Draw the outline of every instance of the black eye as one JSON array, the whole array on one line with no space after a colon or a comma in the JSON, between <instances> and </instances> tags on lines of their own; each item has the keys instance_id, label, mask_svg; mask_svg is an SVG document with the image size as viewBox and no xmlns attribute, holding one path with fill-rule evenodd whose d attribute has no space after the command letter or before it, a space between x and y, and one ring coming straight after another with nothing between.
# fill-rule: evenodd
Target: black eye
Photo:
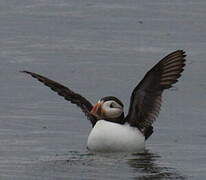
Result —
<instances>
[{"instance_id":1,"label":"black eye","mask_svg":"<svg viewBox=\"0 0 206 180\"><path fill-rule=\"evenodd\" d=\"M114 104L112 102L110 105L110 108L114 108Z\"/></svg>"}]
</instances>

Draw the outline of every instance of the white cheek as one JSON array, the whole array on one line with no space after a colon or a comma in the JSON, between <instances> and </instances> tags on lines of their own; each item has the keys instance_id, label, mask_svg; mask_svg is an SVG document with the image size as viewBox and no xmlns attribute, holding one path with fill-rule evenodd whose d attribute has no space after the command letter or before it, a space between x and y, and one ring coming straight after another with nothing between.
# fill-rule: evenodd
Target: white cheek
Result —
<instances>
[{"instance_id":1,"label":"white cheek","mask_svg":"<svg viewBox=\"0 0 206 180\"><path fill-rule=\"evenodd\" d=\"M115 118L119 117L122 113L122 109L118 108L110 108L108 104L103 104L102 108L104 109L104 116L110 118Z\"/></svg>"},{"instance_id":2,"label":"white cheek","mask_svg":"<svg viewBox=\"0 0 206 180\"><path fill-rule=\"evenodd\" d=\"M106 110L105 115L106 116L112 118L116 118L120 116L122 112L122 110L118 108L106 108L109 110Z\"/></svg>"}]
</instances>

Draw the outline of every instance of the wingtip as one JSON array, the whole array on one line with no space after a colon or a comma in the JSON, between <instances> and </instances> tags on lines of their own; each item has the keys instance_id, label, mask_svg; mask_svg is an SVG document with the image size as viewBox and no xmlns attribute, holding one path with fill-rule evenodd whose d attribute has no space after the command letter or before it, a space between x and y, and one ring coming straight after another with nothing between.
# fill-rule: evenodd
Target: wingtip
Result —
<instances>
[{"instance_id":1,"label":"wingtip","mask_svg":"<svg viewBox=\"0 0 206 180\"><path fill-rule=\"evenodd\" d=\"M18 72L28 74L32 75L31 74L33 73L25 70L22 70Z\"/></svg>"},{"instance_id":2,"label":"wingtip","mask_svg":"<svg viewBox=\"0 0 206 180\"><path fill-rule=\"evenodd\" d=\"M186 55L186 51L182 50L176 50L179 51L182 55L184 57L188 56Z\"/></svg>"},{"instance_id":3,"label":"wingtip","mask_svg":"<svg viewBox=\"0 0 206 180\"><path fill-rule=\"evenodd\" d=\"M185 60L186 55L184 50L177 50L173 52L165 57L161 62L162 62L163 72L163 76L162 76L160 84L161 84L163 89L167 89L171 87L173 87L171 86L177 82L178 82L179 77L181 77L183 70L184 72L184 68L186 65L186 58Z\"/></svg>"},{"instance_id":4,"label":"wingtip","mask_svg":"<svg viewBox=\"0 0 206 180\"><path fill-rule=\"evenodd\" d=\"M182 49L179 49L175 51L172 53L177 53L178 52L185 56L186 56L186 51Z\"/></svg>"},{"instance_id":5,"label":"wingtip","mask_svg":"<svg viewBox=\"0 0 206 180\"><path fill-rule=\"evenodd\" d=\"M27 73L29 72L25 70L21 70L18 72L23 73Z\"/></svg>"},{"instance_id":6,"label":"wingtip","mask_svg":"<svg viewBox=\"0 0 206 180\"><path fill-rule=\"evenodd\" d=\"M175 51L181 51L182 53L186 53L185 52L183 49L179 49Z\"/></svg>"}]
</instances>

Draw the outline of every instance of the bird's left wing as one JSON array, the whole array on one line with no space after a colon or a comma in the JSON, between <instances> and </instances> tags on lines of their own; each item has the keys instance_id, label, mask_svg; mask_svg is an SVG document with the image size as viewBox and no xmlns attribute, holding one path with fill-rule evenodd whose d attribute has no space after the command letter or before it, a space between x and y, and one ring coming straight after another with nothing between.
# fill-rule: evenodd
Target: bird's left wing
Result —
<instances>
[{"instance_id":1,"label":"bird's left wing","mask_svg":"<svg viewBox=\"0 0 206 180\"><path fill-rule=\"evenodd\" d=\"M133 91L130 101L130 105L128 114L125 119L131 126L135 126L146 131L148 130L151 132L145 132L146 134L149 133L146 138L151 134L153 130L152 125L159 113L161 105L161 98L163 90L172 87L173 84L177 82L179 77L180 77L182 72L185 65L185 52L181 50L178 50L166 56L149 71L148 71L143 79L137 86Z\"/></svg>"},{"instance_id":2,"label":"bird's left wing","mask_svg":"<svg viewBox=\"0 0 206 180\"><path fill-rule=\"evenodd\" d=\"M92 124L93 127L96 124L97 120L97 118L90 113L90 112L93 107L93 105L85 98L79 94L74 92L68 88L62 85L61 84L54 81L36 73L31 72L27 71L20 71L20 72L29 74L30 75L35 78L41 82L45 85L49 87L54 91L58 93L58 95L62 96L67 100L81 108L81 109L85 114Z\"/></svg>"}]
</instances>

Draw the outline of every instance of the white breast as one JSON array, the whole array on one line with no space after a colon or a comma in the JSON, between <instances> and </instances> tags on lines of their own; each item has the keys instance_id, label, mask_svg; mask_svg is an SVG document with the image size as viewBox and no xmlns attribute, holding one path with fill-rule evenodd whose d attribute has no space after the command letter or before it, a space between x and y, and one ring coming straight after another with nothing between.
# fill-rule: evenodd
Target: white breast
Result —
<instances>
[{"instance_id":1,"label":"white breast","mask_svg":"<svg viewBox=\"0 0 206 180\"><path fill-rule=\"evenodd\" d=\"M137 128L129 126L128 124L122 125L102 120L101 120L96 123L96 124L90 133L89 137L88 138L87 146L89 150L99 152L137 152L143 150L145 146L145 138L142 134Z\"/></svg>"}]
</instances>

